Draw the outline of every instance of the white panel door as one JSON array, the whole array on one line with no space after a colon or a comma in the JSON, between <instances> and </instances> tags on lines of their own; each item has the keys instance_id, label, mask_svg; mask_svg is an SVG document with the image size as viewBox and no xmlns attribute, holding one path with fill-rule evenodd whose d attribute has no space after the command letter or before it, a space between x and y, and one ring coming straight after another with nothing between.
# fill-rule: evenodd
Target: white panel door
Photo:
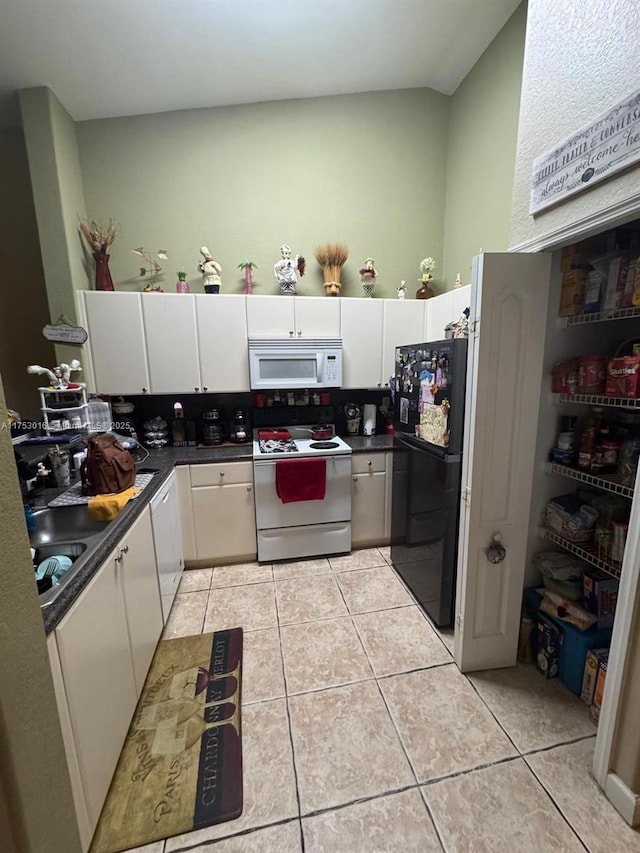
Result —
<instances>
[{"instance_id":1,"label":"white panel door","mask_svg":"<svg viewBox=\"0 0 640 853\"><path fill-rule=\"evenodd\" d=\"M342 298L339 300L341 309L341 332L343 343L343 388L369 388L380 387L382 379L382 359L383 299Z\"/></svg>"},{"instance_id":2,"label":"white panel door","mask_svg":"<svg viewBox=\"0 0 640 853\"><path fill-rule=\"evenodd\" d=\"M141 294L136 293L89 291L84 293L88 330L88 341L91 351L97 393L112 394L133 394L148 393L150 384L147 363L141 302Z\"/></svg>"},{"instance_id":3,"label":"white panel door","mask_svg":"<svg viewBox=\"0 0 640 853\"><path fill-rule=\"evenodd\" d=\"M257 296L251 295L246 298L247 329L249 337L294 337L295 331L294 304L296 297L292 295L266 296Z\"/></svg>"},{"instance_id":4,"label":"white panel door","mask_svg":"<svg viewBox=\"0 0 640 853\"><path fill-rule=\"evenodd\" d=\"M453 304L452 291L448 291L426 301L426 341L437 341L445 339L445 326L454 319L456 319Z\"/></svg>"},{"instance_id":5,"label":"white panel door","mask_svg":"<svg viewBox=\"0 0 640 853\"><path fill-rule=\"evenodd\" d=\"M340 319L340 297L296 297L294 302L295 314L295 332L297 337L309 338L318 337L339 337L341 332Z\"/></svg>"},{"instance_id":6,"label":"white panel door","mask_svg":"<svg viewBox=\"0 0 640 853\"><path fill-rule=\"evenodd\" d=\"M432 300L390 300L384 300L383 319L382 374L381 379L382 387L388 387L390 376L394 374L395 366L395 348L400 345L423 342L425 302Z\"/></svg>"},{"instance_id":7,"label":"white panel door","mask_svg":"<svg viewBox=\"0 0 640 853\"><path fill-rule=\"evenodd\" d=\"M168 294L150 293L141 295L151 392L155 394L197 392L201 390L195 315L195 296L188 294Z\"/></svg>"},{"instance_id":8,"label":"white panel door","mask_svg":"<svg viewBox=\"0 0 640 853\"><path fill-rule=\"evenodd\" d=\"M478 330L470 336L468 362L455 632L455 660L462 671L512 666L516 657L530 515L532 481L545 342L543 330L546 322L551 256L542 254L482 254L473 260L471 316L478 320ZM492 563L488 549L497 534L506 552L503 560Z\"/></svg>"},{"instance_id":9,"label":"white panel door","mask_svg":"<svg viewBox=\"0 0 640 853\"><path fill-rule=\"evenodd\" d=\"M218 295L198 294L195 299L202 391L209 393L250 391L245 297L236 295Z\"/></svg>"}]
</instances>

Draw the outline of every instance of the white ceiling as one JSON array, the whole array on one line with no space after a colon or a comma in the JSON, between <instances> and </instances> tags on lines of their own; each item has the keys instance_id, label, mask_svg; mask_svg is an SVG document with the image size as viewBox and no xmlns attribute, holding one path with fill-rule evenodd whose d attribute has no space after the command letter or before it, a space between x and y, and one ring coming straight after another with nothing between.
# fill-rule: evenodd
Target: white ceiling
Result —
<instances>
[{"instance_id":1,"label":"white ceiling","mask_svg":"<svg viewBox=\"0 0 640 853\"><path fill-rule=\"evenodd\" d=\"M193 108L379 90L426 87L451 95L519 4L520 0L0 0L0 124L19 123L17 89L48 85L76 121Z\"/></svg>"}]
</instances>

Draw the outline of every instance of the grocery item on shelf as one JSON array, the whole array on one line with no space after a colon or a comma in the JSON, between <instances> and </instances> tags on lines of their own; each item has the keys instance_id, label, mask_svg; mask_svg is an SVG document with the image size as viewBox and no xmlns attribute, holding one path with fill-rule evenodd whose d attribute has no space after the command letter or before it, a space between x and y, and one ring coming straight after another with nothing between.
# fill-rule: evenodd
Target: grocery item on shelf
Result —
<instances>
[{"instance_id":1,"label":"grocery item on shelf","mask_svg":"<svg viewBox=\"0 0 640 853\"><path fill-rule=\"evenodd\" d=\"M632 437L623 441L620 447L616 471L620 484L629 487L634 487L638 464L638 459L640 455L640 437Z\"/></svg>"},{"instance_id":2,"label":"grocery item on shelf","mask_svg":"<svg viewBox=\"0 0 640 853\"><path fill-rule=\"evenodd\" d=\"M596 449L601 430L606 422L604 414L604 410L600 407L594 407L594 409L587 415L582 424L580 443L577 463L578 467L586 471L590 471L594 460L596 456ZM608 437L608 428L605 426L605 436Z\"/></svg>"},{"instance_id":3,"label":"grocery item on shelf","mask_svg":"<svg viewBox=\"0 0 640 853\"><path fill-rule=\"evenodd\" d=\"M545 589L543 598L540 607L541 610L564 622L568 622L581 630L587 630L596 624L597 618L594 614L574 602L568 600L550 590Z\"/></svg>"},{"instance_id":4,"label":"grocery item on shelf","mask_svg":"<svg viewBox=\"0 0 640 853\"><path fill-rule=\"evenodd\" d=\"M575 494L571 493L552 498L547 504L546 511L546 524L552 530L573 542L587 543L593 539L595 525L598 518L598 513L593 507L586 504Z\"/></svg>"},{"instance_id":5,"label":"grocery item on shelf","mask_svg":"<svg viewBox=\"0 0 640 853\"><path fill-rule=\"evenodd\" d=\"M600 713L606 677L608 661L608 656L600 660L596 681L592 703L590 709L591 718L594 723L598 722Z\"/></svg>"},{"instance_id":6,"label":"grocery item on shelf","mask_svg":"<svg viewBox=\"0 0 640 853\"><path fill-rule=\"evenodd\" d=\"M580 601L583 597L583 573L590 568L587 563L579 558L569 553L554 551L547 551L536 554L532 559L532 564L540 573L545 587L569 600Z\"/></svg>"},{"instance_id":7,"label":"grocery item on shelf","mask_svg":"<svg viewBox=\"0 0 640 853\"><path fill-rule=\"evenodd\" d=\"M627 341L619 347L615 355L608 361L605 389L605 395L613 397L634 398L640 397L640 342ZM630 354L622 355L621 350L631 347Z\"/></svg>"},{"instance_id":8,"label":"grocery item on shelf","mask_svg":"<svg viewBox=\"0 0 640 853\"><path fill-rule=\"evenodd\" d=\"M552 393L573 394L578 392L579 378L579 360L578 357L554 364L552 370Z\"/></svg>"},{"instance_id":9,"label":"grocery item on shelf","mask_svg":"<svg viewBox=\"0 0 640 853\"><path fill-rule=\"evenodd\" d=\"M562 317L574 316L582 313L585 299L585 294L588 278L588 271L585 269L573 269L564 273L563 277L560 302L559 316Z\"/></svg>"},{"instance_id":10,"label":"grocery item on shelf","mask_svg":"<svg viewBox=\"0 0 640 853\"><path fill-rule=\"evenodd\" d=\"M578 393L583 394L602 394L604 391L607 372L607 360L606 356L599 354L588 354L579 356L578 361Z\"/></svg>"},{"instance_id":11,"label":"grocery item on shelf","mask_svg":"<svg viewBox=\"0 0 640 853\"><path fill-rule=\"evenodd\" d=\"M581 696L582 701L589 707L593 701L600 662L608 659L609 652L609 648L602 648L592 649L588 651L585 661L582 685Z\"/></svg>"},{"instance_id":12,"label":"grocery item on shelf","mask_svg":"<svg viewBox=\"0 0 640 853\"><path fill-rule=\"evenodd\" d=\"M547 678L555 677L558 673L559 665L559 659L563 633L561 629L539 613L538 615L536 635L537 645L536 665L539 671Z\"/></svg>"},{"instance_id":13,"label":"grocery item on shelf","mask_svg":"<svg viewBox=\"0 0 640 853\"><path fill-rule=\"evenodd\" d=\"M610 576L604 571L590 567L583 575L583 600L585 608L596 617L599 628L611 627L613 623L619 587L619 580Z\"/></svg>"}]
</instances>

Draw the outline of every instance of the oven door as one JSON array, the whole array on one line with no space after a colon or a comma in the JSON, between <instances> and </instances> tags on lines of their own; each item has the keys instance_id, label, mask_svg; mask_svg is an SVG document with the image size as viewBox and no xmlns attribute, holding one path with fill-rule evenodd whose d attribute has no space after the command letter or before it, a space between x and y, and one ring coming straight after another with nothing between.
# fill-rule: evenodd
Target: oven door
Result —
<instances>
[{"instance_id":1,"label":"oven door","mask_svg":"<svg viewBox=\"0 0 640 853\"><path fill-rule=\"evenodd\" d=\"M254 477L256 520L258 530L294 526L311 525L341 521L351 521L351 455L334 455L326 457L326 492L323 500L316 500L282 503L276 492L276 460L254 460Z\"/></svg>"}]
</instances>

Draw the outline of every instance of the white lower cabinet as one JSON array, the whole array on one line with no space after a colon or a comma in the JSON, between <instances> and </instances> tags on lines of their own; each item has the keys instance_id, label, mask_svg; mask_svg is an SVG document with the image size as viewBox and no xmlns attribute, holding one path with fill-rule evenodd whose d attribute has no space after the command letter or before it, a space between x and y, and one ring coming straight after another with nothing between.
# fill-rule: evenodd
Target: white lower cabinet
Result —
<instances>
[{"instance_id":1,"label":"white lower cabinet","mask_svg":"<svg viewBox=\"0 0 640 853\"><path fill-rule=\"evenodd\" d=\"M61 668L74 742L91 832L95 829L137 701L135 679L128 632L121 569L116 560L119 552L117 548L96 574L55 630Z\"/></svg>"},{"instance_id":2,"label":"white lower cabinet","mask_svg":"<svg viewBox=\"0 0 640 853\"><path fill-rule=\"evenodd\" d=\"M353 454L352 459L352 546L355 548L389 544L390 538L390 513L391 507L389 489L390 479L387 475L387 470L390 466L391 453L375 453L373 454Z\"/></svg>"},{"instance_id":3,"label":"white lower cabinet","mask_svg":"<svg viewBox=\"0 0 640 853\"><path fill-rule=\"evenodd\" d=\"M147 506L142 514L138 517L120 544L116 557L121 573L129 638L134 671L137 697L141 693L158 641L163 629L163 617L150 511Z\"/></svg>"},{"instance_id":4,"label":"white lower cabinet","mask_svg":"<svg viewBox=\"0 0 640 853\"><path fill-rule=\"evenodd\" d=\"M162 627L162 617L149 508L147 507L93 577L48 639L53 676L76 809L83 845L86 849L94 832Z\"/></svg>"},{"instance_id":5,"label":"white lower cabinet","mask_svg":"<svg viewBox=\"0 0 640 853\"><path fill-rule=\"evenodd\" d=\"M190 466L192 511L196 558L197 562L208 561L219 564L228 561L254 560L257 555L253 475L253 465L249 460L229 463L218 463Z\"/></svg>"}]
</instances>

